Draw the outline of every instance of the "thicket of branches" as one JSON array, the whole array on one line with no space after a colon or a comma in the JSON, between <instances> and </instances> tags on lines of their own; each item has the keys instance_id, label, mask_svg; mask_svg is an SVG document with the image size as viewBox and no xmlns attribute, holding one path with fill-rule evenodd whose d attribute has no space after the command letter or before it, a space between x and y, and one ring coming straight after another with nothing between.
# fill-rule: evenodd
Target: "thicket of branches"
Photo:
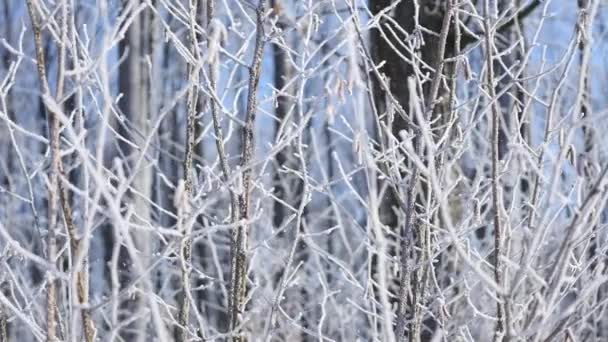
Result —
<instances>
[{"instance_id":1,"label":"thicket of branches","mask_svg":"<svg viewBox=\"0 0 608 342\"><path fill-rule=\"evenodd\" d=\"M0 10L0 341L389 341L608 341L608 157L604 147L607 111L605 53L607 3L597 0L250 0L2 0Z\"/></svg>"}]
</instances>

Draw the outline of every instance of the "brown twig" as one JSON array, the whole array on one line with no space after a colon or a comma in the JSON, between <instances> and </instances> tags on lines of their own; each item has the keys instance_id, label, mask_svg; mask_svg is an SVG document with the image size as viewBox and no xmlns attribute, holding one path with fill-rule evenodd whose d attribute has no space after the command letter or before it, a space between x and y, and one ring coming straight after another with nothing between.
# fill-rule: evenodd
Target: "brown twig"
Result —
<instances>
[{"instance_id":1,"label":"brown twig","mask_svg":"<svg viewBox=\"0 0 608 342\"><path fill-rule=\"evenodd\" d=\"M80 240L77 235L77 229L74 222L69 193L63 182L65 180L63 162L60 155L60 126L57 113L45 105L49 123L49 139L51 147L51 167L49 197L49 228L47 238L48 258L51 263L55 262L57 250L56 234L57 230L57 202L59 201L63 213L70 242L71 255L76 256L81 254ZM39 19L32 1L28 0L27 4L33 28L36 51L36 57L40 86L43 97L51 97L45 64L45 56L42 44L42 33ZM50 278L47 287L47 341L56 341L56 328L58 323L57 289L55 279ZM82 268L76 272L77 299L80 306L86 305L88 301L88 279L87 264L85 260ZM61 103L64 91L66 51L65 44L61 44L59 51L59 66L56 99L57 103ZM84 338L88 342L94 341L96 332L93 320L88 309L81 308ZM69 9L67 2L62 2L61 33L62 42L67 42L67 25Z\"/></svg>"},{"instance_id":2,"label":"brown twig","mask_svg":"<svg viewBox=\"0 0 608 342\"><path fill-rule=\"evenodd\" d=\"M89 282L88 275L88 264L86 256L81 267L76 266L76 290L78 303L81 307L81 316L83 323L83 329L84 337L87 342L93 342L95 339L96 331L92 317L89 310L83 307L88 303L88 286ZM66 178L62 159L59 159L59 174L60 178L58 183L60 200L61 205L67 230L70 241L71 254L75 258L81 254L81 243L73 217L73 211L70 202L70 196L67 188L63 183ZM61 39L62 43L59 50L59 66L56 99L57 103L61 103L64 93L65 77L66 55L66 43L68 40L68 33L69 3L63 0L62 4L61 27Z\"/></svg>"},{"instance_id":3,"label":"brown twig","mask_svg":"<svg viewBox=\"0 0 608 342\"><path fill-rule=\"evenodd\" d=\"M189 319L190 303L188 293L190 289L190 279L192 254L191 225L187 223L183 216L190 213L188 202L192 196L193 188L192 172L196 130L196 118L198 91L197 85L199 77L198 76L200 68L196 65L191 65L189 75L191 84L188 95L187 105L188 111L187 115L185 156L183 164L184 174L184 193L179 196L184 196L184 200L176 199L176 203L178 206L178 212L183 215L178 215L178 226L183 235L180 247L180 251L182 275L182 288L178 300L180 304L178 319L179 326L177 333L177 342L183 342L187 340L187 336ZM197 14L198 0L190 0L189 5L190 14L189 29L190 49L198 62L201 58L197 45L197 36L195 28L196 23L195 18Z\"/></svg>"},{"instance_id":4,"label":"brown twig","mask_svg":"<svg viewBox=\"0 0 608 342\"><path fill-rule=\"evenodd\" d=\"M2 304L0 304L0 342L8 342L7 325L7 316L5 312L4 308Z\"/></svg>"},{"instance_id":5,"label":"brown twig","mask_svg":"<svg viewBox=\"0 0 608 342\"><path fill-rule=\"evenodd\" d=\"M484 4L484 20L486 59L487 77L487 89L491 103L490 107L492 116L491 141L491 157L492 173L491 177L492 189L492 199L494 210L494 280L499 287L503 284L503 273L501 261L502 253L502 245L503 235L500 216L499 181L498 173L499 163L499 148L500 110L498 106L495 87L492 38L493 34L491 27L491 18L489 6L489 1L486 0ZM501 295L497 293L497 302L496 306L497 320L494 337L494 341L502 341L505 332L504 319L504 307L502 302Z\"/></svg>"},{"instance_id":6,"label":"brown twig","mask_svg":"<svg viewBox=\"0 0 608 342\"><path fill-rule=\"evenodd\" d=\"M250 210L250 199L252 183L251 175L252 171L248 166L253 159L254 153L254 128L258 101L257 94L260 78L265 38L264 26L265 0L260 0L256 10L256 34L253 60L249 72L249 83L245 121L245 125L243 129L243 144L241 166L243 173L243 186L239 204L240 217L245 221L249 220ZM233 228L231 247L231 281L229 314L230 318L230 329L234 330L239 325L245 302L246 288L247 257L246 259L248 224L243 224ZM244 337L238 334L233 337L233 341L244 341Z\"/></svg>"},{"instance_id":7,"label":"brown twig","mask_svg":"<svg viewBox=\"0 0 608 342\"><path fill-rule=\"evenodd\" d=\"M499 25L497 29L496 28L496 33L503 33L508 31L515 25L523 21L537 9L543 2L542 0L535 0L512 16L505 22ZM477 34L472 34L466 31L462 35L460 43L463 47L477 42L480 40L483 33Z\"/></svg>"},{"instance_id":8,"label":"brown twig","mask_svg":"<svg viewBox=\"0 0 608 342\"><path fill-rule=\"evenodd\" d=\"M60 161L59 122L56 117L56 113L50 111L46 108L48 121L51 161L51 168L49 172L49 188L48 211L49 218L47 236L47 256L49 263L55 264L57 251L57 240L56 236L57 228L58 180ZM32 25L33 30L36 54L37 69L39 78L39 83L42 96L50 96L50 91L48 83L45 65L45 56L42 43L42 30L35 6L31 0L27 0L27 5ZM57 289L55 277L49 272L47 282L46 305L47 341L52 342L57 340L57 327L59 318L57 316Z\"/></svg>"}]
</instances>

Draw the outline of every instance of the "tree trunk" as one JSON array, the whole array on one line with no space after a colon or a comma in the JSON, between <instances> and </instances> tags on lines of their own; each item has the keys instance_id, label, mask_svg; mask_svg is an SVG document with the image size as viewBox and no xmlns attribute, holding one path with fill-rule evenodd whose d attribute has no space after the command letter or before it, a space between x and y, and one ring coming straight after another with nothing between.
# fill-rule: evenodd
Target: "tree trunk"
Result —
<instances>
[{"instance_id":1,"label":"tree trunk","mask_svg":"<svg viewBox=\"0 0 608 342\"><path fill-rule=\"evenodd\" d=\"M417 103L410 103L412 93L408 86L409 79L413 77L416 85L421 84L416 78L428 73L431 79L444 76L451 68L442 64L444 58L452 54L454 47L454 36L451 29L443 46L439 35L444 24L447 2L443 1L424 0L419 2L418 18L415 2L403 1L385 14L391 17L394 21L380 20L381 27L372 33L372 49L375 64L385 63L380 71L390 89L384 89L382 81L374 76L374 99L378 113L389 127L391 137L385 137L380 130L381 141L388 142L389 138L401 143L404 131L414 136L414 145L419 147L421 139L412 123L420 127L419 117L413 112ZM416 255L414 246L420 247L430 242L428 230L418 223L418 218L430 214L424 211L430 193L426 180L420 179L420 190L416 192L419 175L415 172L408 179L408 189L398 189L399 185L383 182L380 188L386 187L387 191L382 200L380 215L382 222L399 237L397 241L389 239L388 254L395 256L400 254L400 277L389 281L390 290L400 287L398 299L399 303L397 329L397 340L402 340L405 327L401 325L406 316L413 320L409 330L409 340L429 339L436 323L432 321L426 322L427 327L422 327L420 321L425 314L418 311L419 305L425 305L426 280L428 276L425 269L413 273L408 264L422 261L423 255ZM439 122L447 120L434 120L440 115L449 115L449 89L439 83L438 89L433 89L434 83L425 81L420 85L423 92L416 97L422 97L424 104L420 106L423 112L432 111L429 122ZM376 16L393 3L388 0L372 0L372 11ZM406 169L417 169L408 164L407 158L404 154L406 165L399 166L399 179L407 178ZM393 111L396 106L402 108L409 117L404 117ZM425 152L417 149L416 153L424 160ZM381 169L388 171L391 165L381 165ZM436 75L437 70L445 70L441 75ZM432 127L434 131L439 127L435 123ZM410 309L404 308L407 302ZM425 29L417 27L417 23ZM387 95L388 90L393 96ZM445 51L445 56L440 52Z\"/></svg>"},{"instance_id":2,"label":"tree trunk","mask_svg":"<svg viewBox=\"0 0 608 342\"><path fill-rule=\"evenodd\" d=\"M119 43L119 54L126 57L124 61L119 68L119 92L123 95L118 105L124 121L120 123L118 131L122 137L119 145L121 154L126 157L128 170L127 177L133 176L132 190L128 195L129 206L132 205L134 213L132 224L138 226L149 226L151 217L151 209L148 201L152 195L152 166L146 156L149 153L145 143L150 131L150 103L151 85L145 65L145 56L150 54L152 50L150 36L152 14L147 9L136 15L124 38ZM150 255L151 247L150 234L132 226L130 230L143 266L147 266ZM147 337L147 319L142 319L135 323L134 331L138 341L144 341ZM141 314L145 308L146 298L138 298L129 305L135 314ZM125 265L123 282L129 282L138 275L131 275L129 267ZM129 260L128 253L123 253L124 260ZM134 149L131 144L139 147ZM137 165L139 158L141 163Z\"/></svg>"},{"instance_id":3,"label":"tree trunk","mask_svg":"<svg viewBox=\"0 0 608 342\"><path fill-rule=\"evenodd\" d=\"M275 108L276 124L274 140L277 143L281 138L282 128L289 124L286 121L288 115L290 102L287 96L281 94L290 92L286 87L287 81L291 74L287 58L287 54L281 46L275 43L272 47L274 70L274 87L277 91ZM288 178L281 175L282 169L288 166L288 157L291 155L289 146L283 149L276 154L275 161L276 165L274 173L274 194L279 200L274 201L273 214L273 225L275 229L281 228L284 220L289 214L285 212L286 209L280 201L286 201L291 204L286 195L289 188L284 186ZM282 16L279 2L276 0L270 0L273 11L273 15L277 16L277 22L276 27L284 32L286 26ZM279 236L284 236L281 232Z\"/></svg>"}]
</instances>

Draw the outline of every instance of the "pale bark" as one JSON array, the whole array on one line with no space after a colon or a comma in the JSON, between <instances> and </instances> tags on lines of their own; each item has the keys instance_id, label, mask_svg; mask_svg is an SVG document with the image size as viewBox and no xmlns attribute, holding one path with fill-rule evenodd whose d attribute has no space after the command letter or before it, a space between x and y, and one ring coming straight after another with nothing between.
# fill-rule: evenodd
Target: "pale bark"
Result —
<instances>
[{"instance_id":1,"label":"pale bark","mask_svg":"<svg viewBox=\"0 0 608 342\"><path fill-rule=\"evenodd\" d=\"M119 42L119 53L126 56L119 69L119 91L122 95L119 105L124 121L119 124L118 131L121 136L119 145L120 151L127 161L126 165L129 171L127 177L131 182L128 196L128 206L132 207L134 213L131 224L130 231L144 268L148 265L152 247L149 233L135 226L149 227L152 213L149 202L152 197L152 165L149 160L149 147L145 143L151 133L151 127L150 120L152 116L150 105L151 86L145 61L145 56L151 54L152 50L150 44L152 29L151 22L153 14L148 10L144 10L135 16L126 32L125 38ZM138 342L147 339L148 320L142 319L134 323ZM133 303L129 304L137 314L143 313L146 308L147 299L142 296L138 296ZM123 279L127 281L134 279L127 268L122 270L124 274ZM142 0L135 0L134 5L140 4ZM137 149L133 148L133 144L137 145Z\"/></svg>"}]
</instances>

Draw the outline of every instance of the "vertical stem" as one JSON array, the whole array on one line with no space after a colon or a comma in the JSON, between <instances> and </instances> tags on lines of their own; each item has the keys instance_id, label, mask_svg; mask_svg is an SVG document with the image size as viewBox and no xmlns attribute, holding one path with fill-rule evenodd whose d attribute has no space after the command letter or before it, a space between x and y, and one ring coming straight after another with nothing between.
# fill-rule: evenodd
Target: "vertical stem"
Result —
<instances>
[{"instance_id":1,"label":"vertical stem","mask_svg":"<svg viewBox=\"0 0 608 342\"><path fill-rule=\"evenodd\" d=\"M276 100L277 102L275 112L277 119L275 134L275 142L280 138L281 128L284 125L288 110L288 97L280 93L288 91L285 88L287 83L285 79L288 75L287 54L278 43L272 44L274 71L274 86L277 90ZM278 199L285 200L286 190L283 183L284 179L281 175L280 171L286 163L288 151L282 150L276 154L276 163L277 165L274 176L274 194ZM285 209L281 201L275 201L273 207L273 224L275 228L280 228L285 218ZM277 18L277 29L285 30L286 26L279 10L280 6L277 0L271 0L270 3L273 9L274 14Z\"/></svg>"},{"instance_id":2,"label":"vertical stem","mask_svg":"<svg viewBox=\"0 0 608 342\"><path fill-rule=\"evenodd\" d=\"M241 164L241 170L243 170L243 188L239 204L240 217L245 221L249 219L250 209L251 178L252 172L250 164L254 156L254 133L258 100L257 93L260 78L264 44L264 26L265 0L260 0L256 10L256 34L253 61L249 71L249 82L247 104L245 116L245 125L243 129L243 146ZM231 245L231 286L229 314L231 331L236 329L240 322L245 303L247 260L246 260L248 224L244 222L233 230ZM232 341L244 341L243 337L236 334Z\"/></svg>"},{"instance_id":3,"label":"vertical stem","mask_svg":"<svg viewBox=\"0 0 608 342\"><path fill-rule=\"evenodd\" d=\"M491 16L489 8L489 0L486 0L484 6L484 23L487 72L487 86L491 104L492 126L491 133L492 189L492 198L494 210L494 229L495 233L494 238L494 279L499 288L503 283L503 272L501 263L502 249L501 245L503 238L503 234L500 219L499 181L498 177L499 159L499 131L500 121L498 104L494 84L493 48L492 43L493 35L491 31ZM505 331L504 322L504 309L500 293L496 292L497 302L496 306L497 316L497 324L495 330L494 341L500 341L503 339Z\"/></svg>"},{"instance_id":4,"label":"vertical stem","mask_svg":"<svg viewBox=\"0 0 608 342\"><path fill-rule=\"evenodd\" d=\"M592 33L583 31L578 45L579 55L579 64L583 87L581 91L581 112L583 118L588 118L591 113L590 103L589 101L591 88L589 80L589 65L585 61L585 55L590 38L586 36ZM583 125L584 143L584 152L590 163L593 151L593 130L587 125ZM588 0L577 0L579 16L579 30L585 30L585 20L589 20L588 7Z\"/></svg>"},{"instance_id":5,"label":"vertical stem","mask_svg":"<svg viewBox=\"0 0 608 342\"><path fill-rule=\"evenodd\" d=\"M60 201L69 238L72 258L78 263L71 266L75 269L76 283L76 291L78 304L82 307L88 303L88 290L89 286L88 271L88 264L86 256L83 259L80 255L88 252L81 249L81 240L78 236L77 228L74 222L73 211L70 202L70 195L68 189L62 182L66 179L62 160L60 158L59 163L59 184L58 182ZM67 0L62 0L61 31L61 45L59 51L59 67L57 85L56 101L60 104L60 108L62 108L65 80L66 56L66 45L68 41L68 24L70 8ZM89 311L85 308L81 308L81 316L83 327L84 339L88 342L94 342L96 331L92 317ZM77 262L82 260L81 264Z\"/></svg>"},{"instance_id":6,"label":"vertical stem","mask_svg":"<svg viewBox=\"0 0 608 342\"><path fill-rule=\"evenodd\" d=\"M399 298L397 316L397 337L400 341L405 338L405 327L407 319L406 315L407 295L407 291L410 286L411 268L408 261L408 253L411 253L411 241L413 241L413 233L416 223L416 214L415 210L416 198L416 185L420 179L420 170L414 164L410 181L407 191L407 207L405 208L406 220L401 232L400 241L401 254L400 267ZM450 1L447 5L442 20L441 29L437 46L437 58L433 77L430 88L424 102L424 109L423 120L429 122L437 104L437 99L439 94L445 61L446 45L450 28L450 24L454 9L454 4ZM415 317L412 331L410 333L410 341L416 341L420 339L421 328L416 322L420 313L415 306L413 312ZM418 156L423 156L422 133L419 128L414 128L414 134L417 138L415 144L415 151ZM410 95L416 94L416 88L412 80L409 86ZM413 289L417 292L417 287Z\"/></svg>"},{"instance_id":7,"label":"vertical stem","mask_svg":"<svg viewBox=\"0 0 608 342\"><path fill-rule=\"evenodd\" d=\"M4 309L3 305L0 304L0 342L8 342L7 319L7 315ZM0 291L2 290L1 288Z\"/></svg>"},{"instance_id":8,"label":"vertical stem","mask_svg":"<svg viewBox=\"0 0 608 342\"><path fill-rule=\"evenodd\" d=\"M233 224L230 251L231 256L230 275L230 292L228 295L228 325L230 330L234 330L233 313L234 294L236 294L235 275L236 269L234 259L236 248L235 242L236 228L239 218L239 198L233 186L229 184L231 172L224 146L224 138L220 115L217 102L219 98L215 95L217 79L217 74L219 66L219 58L218 53L209 51L208 64L208 75L207 84L211 97L209 100L215 138L215 142L218 155L220 162L220 168L222 172L222 179L228 187L230 196L230 223ZM207 15L207 46L210 47L214 44L219 44L219 42L214 42L213 39L219 39L210 32L215 29L221 29L213 24L215 9L215 0L207 0L207 5L206 9Z\"/></svg>"},{"instance_id":9,"label":"vertical stem","mask_svg":"<svg viewBox=\"0 0 608 342\"><path fill-rule=\"evenodd\" d=\"M56 263L57 245L56 237L57 225L58 181L60 161L59 124L55 113L45 108L47 115L51 155L51 168L49 174L49 195L47 243L47 257L50 264ZM32 0L27 0L27 4L28 10L32 24L35 44L37 69L39 78L40 89L43 97L50 96L50 92L46 73L45 62L45 56L42 44L42 32L38 16ZM57 286L55 276L50 272L48 273L47 286L46 303L47 341L52 342L57 340L58 311L57 304Z\"/></svg>"},{"instance_id":10,"label":"vertical stem","mask_svg":"<svg viewBox=\"0 0 608 342\"><path fill-rule=\"evenodd\" d=\"M188 294L190 289L191 255L191 246L192 242L190 237L191 229L191 224L187 223L187 217L190 213L188 209L193 190L192 169L194 151L195 145L197 100L198 96L198 75L200 68L196 65L190 66L189 79L191 83L188 96L187 109L188 107L186 134L186 146L185 157L183 165L185 182L184 183L184 200L180 202L178 212L183 214L178 216L178 226L182 234L182 240L180 248L180 254L182 266L182 291L179 297L180 308L179 315L179 325L177 335L177 342L187 341L190 304ZM196 58L196 61L200 61L200 54L197 47L196 22L195 18L197 14L198 0L189 0L190 19L189 22L190 30L189 34L190 38L191 49Z\"/></svg>"}]
</instances>

